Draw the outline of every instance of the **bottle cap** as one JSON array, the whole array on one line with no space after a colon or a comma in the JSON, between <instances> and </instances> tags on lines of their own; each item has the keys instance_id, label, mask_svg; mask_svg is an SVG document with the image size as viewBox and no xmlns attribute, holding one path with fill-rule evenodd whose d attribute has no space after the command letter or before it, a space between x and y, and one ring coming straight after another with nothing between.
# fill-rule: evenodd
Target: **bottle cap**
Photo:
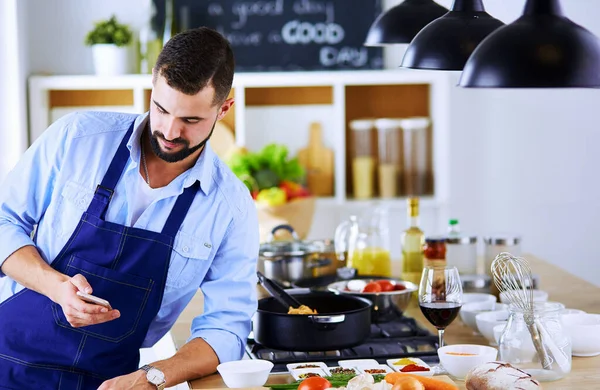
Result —
<instances>
[{"instance_id":1,"label":"bottle cap","mask_svg":"<svg viewBox=\"0 0 600 390\"><path fill-rule=\"evenodd\" d=\"M449 225L457 225L458 223L458 219L450 219L449 221Z\"/></svg>"}]
</instances>

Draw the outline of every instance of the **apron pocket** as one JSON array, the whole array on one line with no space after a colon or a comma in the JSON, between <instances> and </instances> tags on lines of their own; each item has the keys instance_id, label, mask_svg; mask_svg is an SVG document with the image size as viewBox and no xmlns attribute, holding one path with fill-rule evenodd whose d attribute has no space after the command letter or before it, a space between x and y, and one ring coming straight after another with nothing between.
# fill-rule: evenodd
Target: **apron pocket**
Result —
<instances>
[{"instance_id":1,"label":"apron pocket","mask_svg":"<svg viewBox=\"0 0 600 390\"><path fill-rule=\"evenodd\" d=\"M119 310L121 315L119 318L103 323L74 329L67 321L59 304L53 304L54 317L57 325L100 339L113 342L121 341L135 332L154 284L151 279L125 273L99 266L74 255L69 261L66 274L72 277L77 274L82 274L88 281L93 289L93 295L108 300L112 307Z\"/></svg>"}]
</instances>

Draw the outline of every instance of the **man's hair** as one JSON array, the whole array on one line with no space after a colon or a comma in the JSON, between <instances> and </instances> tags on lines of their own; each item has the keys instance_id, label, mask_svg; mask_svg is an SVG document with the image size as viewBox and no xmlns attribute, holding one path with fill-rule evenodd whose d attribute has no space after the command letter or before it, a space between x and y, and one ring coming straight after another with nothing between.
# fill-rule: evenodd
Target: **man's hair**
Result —
<instances>
[{"instance_id":1,"label":"man's hair","mask_svg":"<svg viewBox=\"0 0 600 390\"><path fill-rule=\"evenodd\" d=\"M214 104L221 104L226 100L232 86L235 65L233 52L229 43L223 36L216 31L206 27L200 27L185 31L174 36L167 42L158 57L154 70L154 79L159 74L164 77L169 86L187 95L194 95L211 84L215 91Z\"/></svg>"}]
</instances>

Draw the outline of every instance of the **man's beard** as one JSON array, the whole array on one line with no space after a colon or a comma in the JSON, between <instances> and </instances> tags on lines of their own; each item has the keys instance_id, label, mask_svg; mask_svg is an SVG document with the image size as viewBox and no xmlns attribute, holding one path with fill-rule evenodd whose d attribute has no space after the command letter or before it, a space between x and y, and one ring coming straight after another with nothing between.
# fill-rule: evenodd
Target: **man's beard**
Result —
<instances>
[{"instance_id":1,"label":"man's beard","mask_svg":"<svg viewBox=\"0 0 600 390\"><path fill-rule=\"evenodd\" d=\"M148 121L148 126L150 133L151 146L154 153L157 156L161 159L167 162L172 163L181 161L188 157L203 147L212 135L217 121L216 119L207 138L202 141L197 145L190 148L189 145L189 141L181 138L177 138L172 140L167 140L161 132L157 130L153 131L151 125L150 121ZM162 151L158 139L159 138L171 143L183 145L185 148L173 153L167 153Z\"/></svg>"}]
</instances>

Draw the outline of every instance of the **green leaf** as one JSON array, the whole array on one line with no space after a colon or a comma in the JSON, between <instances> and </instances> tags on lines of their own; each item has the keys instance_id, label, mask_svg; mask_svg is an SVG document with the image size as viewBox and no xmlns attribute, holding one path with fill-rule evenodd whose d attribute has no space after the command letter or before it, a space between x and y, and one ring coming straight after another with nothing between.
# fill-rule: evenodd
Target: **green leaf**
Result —
<instances>
[{"instance_id":1,"label":"green leaf","mask_svg":"<svg viewBox=\"0 0 600 390\"><path fill-rule=\"evenodd\" d=\"M128 25L122 24L117 21L116 16L112 15L110 19L96 22L93 29L86 34L85 43L87 45L102 44L114 44L118 46L126 46L132 42L133 34Z\"/></svg>"}]
</instances>

